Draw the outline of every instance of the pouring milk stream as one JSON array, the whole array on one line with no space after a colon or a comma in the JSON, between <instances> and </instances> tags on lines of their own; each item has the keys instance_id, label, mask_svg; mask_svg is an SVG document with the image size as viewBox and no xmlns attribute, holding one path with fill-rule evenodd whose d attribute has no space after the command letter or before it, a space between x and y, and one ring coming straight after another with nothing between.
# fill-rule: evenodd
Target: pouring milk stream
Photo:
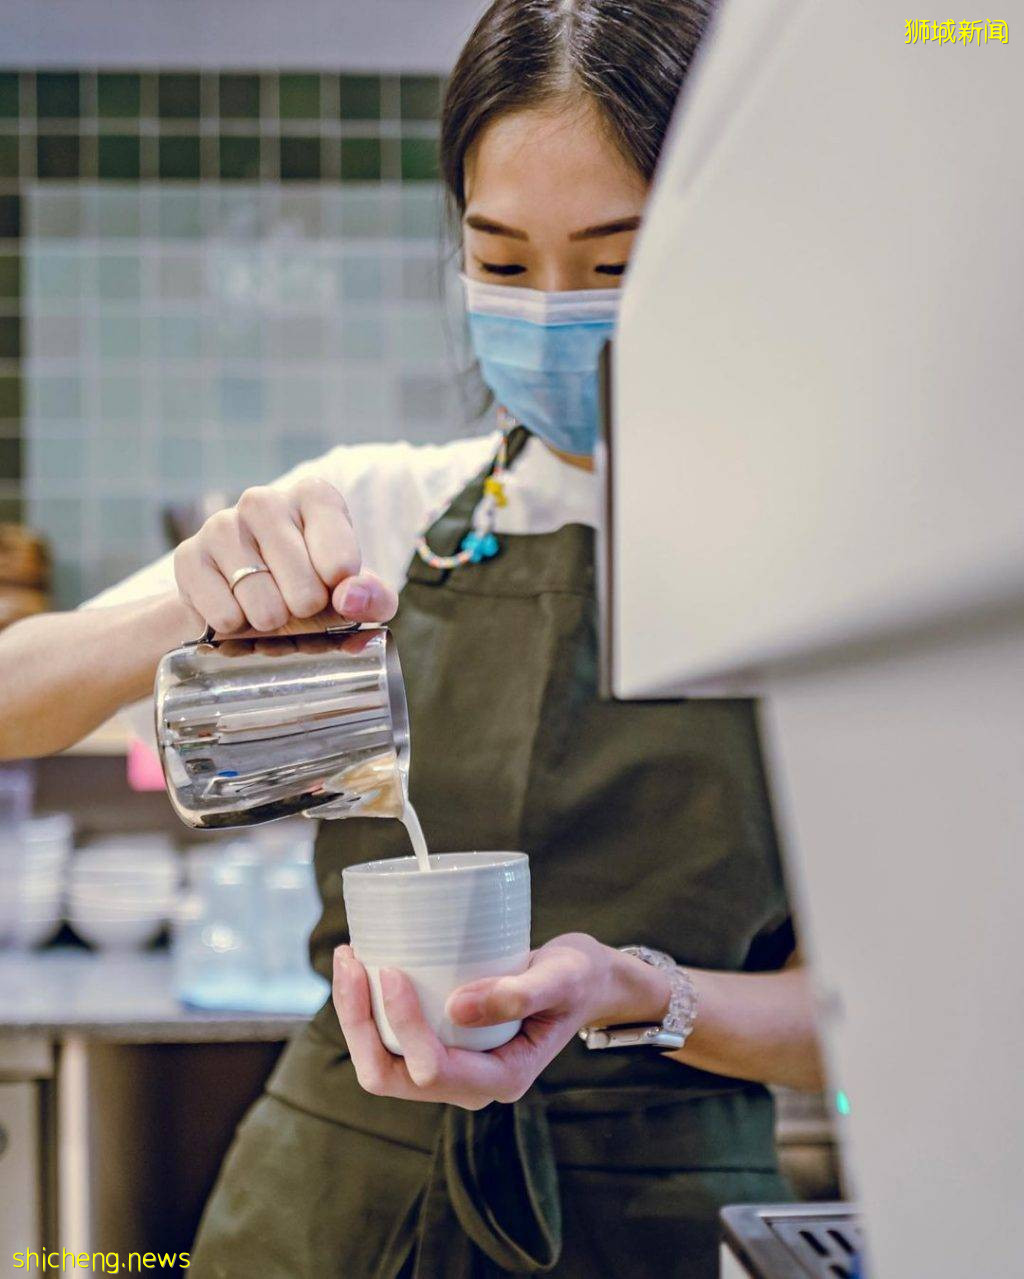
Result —
<instances>
[{"instance_id":1,"label":"pouring milk stream","mask_svg":"<svg viewBox=\"0 0 1024 1279\"><path fill-rule=\"evenodd\" d=\"M406 827L420 870L429 873L431 869L427 845L420 821L414 807L406 795L405 804L400 819Z\"/></svg>"}]
</instances>

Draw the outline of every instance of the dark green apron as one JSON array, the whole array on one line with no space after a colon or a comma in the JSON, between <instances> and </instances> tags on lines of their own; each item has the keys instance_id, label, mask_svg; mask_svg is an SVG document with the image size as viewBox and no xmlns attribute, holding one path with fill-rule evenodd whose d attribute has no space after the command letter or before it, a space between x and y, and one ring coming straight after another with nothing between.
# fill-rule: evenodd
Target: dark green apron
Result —
<instances>
[{"instance_id":1,"label":"dark green apron","mask_svg":"<svg viewBox=\"0 0 1024 1279\"><path fill-rule=\"evenodd\" d=\"M341 1279L447 1279L515 1273L710 1278L717 1274L716 1214L722 1203L788 1198L776 1170L771 1097L764 1088L695 1070L649 1050L588 1051L578 1039L568 1045L520 1102L477 1111L370 1096L359 1088L333 1008L328 1004L284 1055L262 1099L242 1125L204 1219L191 1268L197 1276L337 1276ZM694 967L758 971L782 967L793 941L751 701L733 699L620 705L596 695L596 623L592 529L574 523L549 534L503 537L497 559L447 572L413 559L394 625L411 707L411 793L432 850L522 849L531 857L534 946L566 931L586 931L609 945L645 942ZM325 910L311 943L315 967L330 978L332 949L348 936L340 883L344 865L410 853L404 827L378 818L321 824L315 862ZM482 492L483 474L466 488L429 532L430 545L442 555L456 550ZM510 463L528 438L520 428L510 439Z\"/></svg>"}]
</instances>

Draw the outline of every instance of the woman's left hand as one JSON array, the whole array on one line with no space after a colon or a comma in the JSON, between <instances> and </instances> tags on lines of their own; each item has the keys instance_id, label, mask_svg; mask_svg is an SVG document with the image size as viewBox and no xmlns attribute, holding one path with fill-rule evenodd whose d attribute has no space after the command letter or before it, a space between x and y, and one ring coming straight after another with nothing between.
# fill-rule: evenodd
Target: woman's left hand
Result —
<instances>
[{"instance_id":1,"label":"woman's left hand","mask_svg":"<svg viewBox=\"0 0 1024 1279\"><path fill-rule=\"evenodd\" d=\"M521 975L477 980L456 989L447 1000L446 1013L455 1024L476 1027L523 1019L521 1029L509 1043L488 1052L445 1047L424 1019L414 987L406 974L396 969L381 970L381 987L387 1016L405 1056L393 1055L383 1044L373 1018L367 974L347 944L335 950L333 998L361 1087L372 1094L454 1104L474 1111L494 1101L511 1102L521 1098L539 1074L584 1025L595 1024L615 1002L614 951L584 933L561 935L531 953L529 966Z\"/></svg>"}]
</instances>

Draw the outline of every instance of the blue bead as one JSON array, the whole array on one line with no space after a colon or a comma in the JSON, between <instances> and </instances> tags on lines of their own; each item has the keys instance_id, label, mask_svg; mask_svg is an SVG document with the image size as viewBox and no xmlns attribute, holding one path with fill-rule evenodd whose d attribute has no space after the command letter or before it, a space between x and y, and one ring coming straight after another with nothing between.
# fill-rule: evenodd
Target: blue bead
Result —
<instances>
[{"instance_id":1,"label":"blue bead","mask_svg":"<svg viewBox=\"0 0 1024 1279\"><path fill-rule=\"evenodd\" d=\"M460 545L460 550L470 552L470 563L479 563L482 557L481 540L480 535L474 532L469 532L463 539Z\"/></svg>"},{"instance_id":2,"label":"blue bead","mask_svg":"<svg viewBox=\"0 0 1024 1279\"><path fill-rule=\"evenodd\" d=\"M460 550L470 552L470 563L479 563L483 560L491 558L497 555L500 549L497 537L491 532L484 534L473 531L464 536L460 545Z\"/></svg>"}]
</instances>

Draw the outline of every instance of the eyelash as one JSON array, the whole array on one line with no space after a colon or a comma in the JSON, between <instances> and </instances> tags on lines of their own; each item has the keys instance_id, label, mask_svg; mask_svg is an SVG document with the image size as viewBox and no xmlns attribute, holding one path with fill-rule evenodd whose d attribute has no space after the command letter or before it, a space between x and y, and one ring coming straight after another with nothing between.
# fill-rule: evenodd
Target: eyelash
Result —
<instances>
[{"instance_id":1,"label":"eyelash","mask_svg":"<svg viewBox=\"0 0 1024 1279\"><path fill-rule=\"evenodd\" d=\"M520 265L510 264L495 264L480 262L481 269L488 273L501 276L512 276L524 273L526 268ZM625 262L617 264L601 264L594 268L597 273L615 276L623 276L626 266Z\"/></svg>"}]
</instances>

